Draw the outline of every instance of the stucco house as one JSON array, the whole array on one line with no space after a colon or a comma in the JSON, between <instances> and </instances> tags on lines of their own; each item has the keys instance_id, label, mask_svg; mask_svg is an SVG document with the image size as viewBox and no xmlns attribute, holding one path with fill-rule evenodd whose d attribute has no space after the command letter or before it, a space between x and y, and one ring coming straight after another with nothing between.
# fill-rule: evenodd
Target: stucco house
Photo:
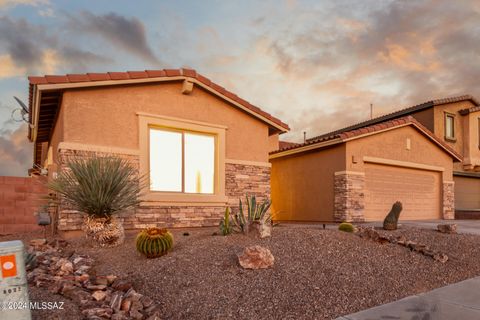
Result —
<instances>
[{"instance_id":1,"label":"stucco house","mask_svg":"<svg viewBox=\"0 0 480 320\"><path fill-rule=\"evenodd\" d=\"M473 218L480 210L480 104L474 97L467 95L452 98L433 100L309 139L304 144L291 144L280 142L280 149L271 153L272 173L272 198L278 219L300 221L334 221L350 220L357 221L382 220L394 201L400 200L404 203L403 219Z\"/></svg>"},{"instance_id":2,"label":"stucco house","mask_svg":"<svg viewBox=\"0 0 480 320\"><path fill-rule=\"evenodd\" d=\"M47 169L50 176L55 176L71 155L87 156L91 153L108 154L128 158L149 181L141 206L134 212L122 214L125 228L140 228L151 225L174 227L206 226L217 225L226 205L238 206L238 199L246 194L254 194L261 198L270 195L270 173L269 152L278 149L278 135L289 131L289 126L191 69L167 69L130 72L72 74L53 76L29 77L30 124L29 138L34 144L34 167ZM82 220L78 213L60 207L58 229L64 231L79 230Z\"/></svg>"}]
</instances>

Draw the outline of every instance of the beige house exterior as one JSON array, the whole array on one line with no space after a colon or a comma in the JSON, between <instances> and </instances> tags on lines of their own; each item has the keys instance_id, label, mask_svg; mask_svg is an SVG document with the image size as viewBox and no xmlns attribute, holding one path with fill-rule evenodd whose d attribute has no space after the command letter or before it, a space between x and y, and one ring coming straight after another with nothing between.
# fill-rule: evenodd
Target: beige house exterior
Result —
<instances>
[{"instance_id":1,"label":"beige house exterior","mask_svg":"<svg viewBox=\"0 0 480 320\"><path fill-rule=\"evenodd\" d=\"M172 227L216 226L227 205L238 206L238 198L254 194L261 198L270 196L270 173L269 152L278 149L278 135L288 131L288 125L190 69L169 69L136 72L30 77L30 104L32 128L28 135L35 145L34 163L36 167L47 168L50 176L60 172L71 155L86 157L93 153L114 155L127 158L150 180L140 207L134 211L122 214L126 228L141 228L152 225ZM196 177L197 190L188 190L187 180L191 175L187 172L188 150L188 139L204 139L211 148L211 157L206 157L211 173L212 184L205 187L205 178ZM178 145L179 163L172 165L172 170L180 170L178 185L179 190L153 189L153 171L158 169L159 163L152 160L152 148L158 148L163 155L175 154ZM63 231L79 230L82 220L81 215L66 208L60 208L58 228ZM154 145L158 135L162 141L160 146ZM168 142L178 138L179 143Z\"/></svg>"},{"instance_id":2,"label":"beige house exterior","mask_svg":"<svg viewBox=\"0 0 480 320\"><path fill-rule=\"evenodd\" d=\"M312 139L303 144L285 145L283 149L271 153L270 158L272 165L272 193L273 211L277 220L313 222L346 221L375 221L383 219L395 201L403 202L402 219L454 219L454 198L453 163L459 163L462 158L454 149L437 137L412 116L408 116L389 121L338 132Z\"/></svg>"}]
</instances>

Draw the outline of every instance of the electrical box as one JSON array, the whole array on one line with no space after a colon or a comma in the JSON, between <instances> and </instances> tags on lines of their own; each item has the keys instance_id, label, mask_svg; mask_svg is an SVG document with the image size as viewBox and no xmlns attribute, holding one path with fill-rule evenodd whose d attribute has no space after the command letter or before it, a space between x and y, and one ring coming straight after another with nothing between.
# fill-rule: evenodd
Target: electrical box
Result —
<instances>
[{"instance_id":1,"label":"electrical box","mask_svg":"<svg viewBox=\"0 0 480 320\"><path fill-rule=\"evenodd\" d=\"M30 320L31 316L29 304L28 289L24 258L24 245L20 240L0 242L0 319L11 320Z\"/></svg>"}]
</instances>

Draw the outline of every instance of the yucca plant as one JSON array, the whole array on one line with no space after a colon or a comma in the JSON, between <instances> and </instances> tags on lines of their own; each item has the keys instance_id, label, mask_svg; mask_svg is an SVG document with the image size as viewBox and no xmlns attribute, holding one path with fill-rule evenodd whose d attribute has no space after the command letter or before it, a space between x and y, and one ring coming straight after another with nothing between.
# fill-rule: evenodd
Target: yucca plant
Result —
<instances>
[{"instance_id":1,"label":"yucca plant","mask_svg":"<svg viewBox=\"0 0 480 320\"><path fill-rule=\"evenodd\" d=\"M141 193L145 179L138 175L138 171L132 166L128 160L112 156L102 156L94 155L87 158L79 157L72 157L66 164L66 168L47 186L61 196L62 201L74 209L87 215L83 228L88 238L103 246L113 246L122 243L124 238L124 231L120 221L114 218L113 215L120 212L134 207L139 204Z\"/></svg>"}]
</instances>

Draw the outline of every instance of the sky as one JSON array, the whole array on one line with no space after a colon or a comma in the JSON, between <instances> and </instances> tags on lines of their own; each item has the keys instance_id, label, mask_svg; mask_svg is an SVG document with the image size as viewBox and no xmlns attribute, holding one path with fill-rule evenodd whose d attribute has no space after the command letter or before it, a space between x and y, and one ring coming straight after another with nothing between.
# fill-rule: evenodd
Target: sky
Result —
<instances>
[{"instance_id":1,"label":"sky","mask_svg":"<svg viewBox=\"0 0 480 320\"><path fill-rule=\"evenodd\" d=\"M32 146L27 140L26 125L11 115L17 107L13 95L27 102L28 86L27 75L35 75L138 70L187 67L192 68L290 125L291 132L282 136L283 141L303 141L303 131L307 131L307 138L368 119L372 103L375 116L434 99L470 93L480 99L480 2L472 0L360 1L243 0L161 1L98 0L94 1L38 0L0 0L0 175L25 176L32 163Z\"/></svg>"}]
</instances>

